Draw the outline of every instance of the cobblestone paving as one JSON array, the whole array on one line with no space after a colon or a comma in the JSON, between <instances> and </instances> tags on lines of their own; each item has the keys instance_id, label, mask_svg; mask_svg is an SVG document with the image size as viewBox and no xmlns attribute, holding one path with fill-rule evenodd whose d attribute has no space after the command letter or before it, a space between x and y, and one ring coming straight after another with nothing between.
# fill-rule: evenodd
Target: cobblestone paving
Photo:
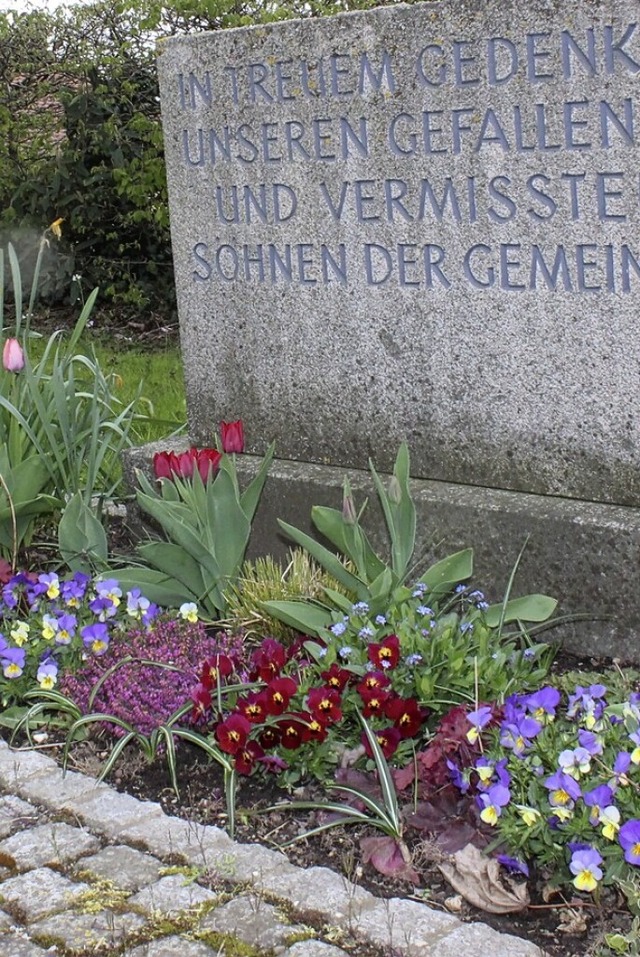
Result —
<instances>
[{"instance_id":1,"label":"cobblestone paving","mask_svg":"<svg viewBox=\"0 0 640 957\"><path fill-rule=\"evenodd\" d=\"M11 750L0 740L0 957L94 957L346 957L358 942L378 945L382 957L543 957L538 947L516 937L500 934L481 923L467 924L418 902L397 899L381 900L326 868L295 868L282 854L258 845L237 844L218 828L193 824L166 815L157 804L140 801L72 771L64 776L54 761L36 752Z\"/></svg>"}]
</instances>

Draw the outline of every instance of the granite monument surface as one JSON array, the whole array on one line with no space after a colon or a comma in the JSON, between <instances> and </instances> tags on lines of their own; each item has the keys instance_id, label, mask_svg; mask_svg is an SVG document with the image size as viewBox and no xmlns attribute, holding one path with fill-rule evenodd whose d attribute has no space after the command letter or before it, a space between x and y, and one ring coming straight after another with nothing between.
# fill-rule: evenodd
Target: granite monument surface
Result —
<instances>
[{"instance_id":1,"label":"granite monument surface","mask_svg":"<svg viewBox=\"0 0 640 957\"><path fill-rule=\"evenodd\" d=\"M444 502L467 495L466 532L488 561L503 560L503 573L529 531L532 583L554 589L549 535L560 536L563 569L577 548L587 549L596 613L612 614L611 589L621 587L620 554L635 576L640 541L640 337L636 331L640 309L640 16L636 7L620 0L498 2L446 0L217 32L168 40L158 56L177 290L192 439L205 444L219 419L243 418L253 453L275 438L280 459L316 466L316 491L330 487L341 466L364 470L371 455L380 469L390 469L401 438L410 442L413 475L426 481L427 510L446 543L462 537L460 503L451 505L452 528ZM497 533L501 513L516 523ZM578 580L561 588L578 598ZM629 643L635 611L623 629Z\"/></svg>"}]
</instances>

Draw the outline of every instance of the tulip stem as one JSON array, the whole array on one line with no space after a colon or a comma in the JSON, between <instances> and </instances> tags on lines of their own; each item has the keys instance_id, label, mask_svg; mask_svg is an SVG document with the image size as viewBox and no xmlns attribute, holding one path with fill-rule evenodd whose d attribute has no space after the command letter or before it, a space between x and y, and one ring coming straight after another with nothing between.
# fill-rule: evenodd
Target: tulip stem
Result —
<instances>
[{"instance_id":1,"label":"tulip stem","mask_svg":"<svg viewBox=\"0 0 640 957\"><path fill-rule=\"evenodd\" d=\"M11 564L12 572L15 573L17 565L17 523L14 505L12 497L4 477L0 471L0 484L6 493L11 514L12 528L12 557Z\"/></svg>"}]
</instances>

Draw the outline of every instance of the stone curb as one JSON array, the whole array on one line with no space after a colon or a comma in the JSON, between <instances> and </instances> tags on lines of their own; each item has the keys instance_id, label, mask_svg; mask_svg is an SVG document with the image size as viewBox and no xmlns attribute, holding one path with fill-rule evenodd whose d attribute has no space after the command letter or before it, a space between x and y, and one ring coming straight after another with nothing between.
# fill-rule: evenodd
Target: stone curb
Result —
<instances>
[{"instance_id":1,"label":"stone curb","mask_svg":"<svg viewBox=\"0 0 640 957\"><path fill-rule=\"evenodd\" d=\"M545 957L534 943L497 932L482 923L465 924L453 916L412 900L381 900L325 867L298 868L277 850L234 842L221 829L167 816L158 805L122 794L82 773L63 773L54 760L34 751L13 751L0 739L0 933L0 957L42 957L49 945L62 946L64 955L93 953L99 941L121 957L204 957L226 953L225 941L242 942L257 957L348 957L345 948L360 942L377 945L382 953L402 957L456 957L460 953L498 957ZM237 884L233 899L198 884L198 872L204 871L212 886ZM319 939L324 935L304 925L305 919L331 929L337 943ZM166 862L185 864L174 873L167 873Z\"/></svg>"}]
</instances>

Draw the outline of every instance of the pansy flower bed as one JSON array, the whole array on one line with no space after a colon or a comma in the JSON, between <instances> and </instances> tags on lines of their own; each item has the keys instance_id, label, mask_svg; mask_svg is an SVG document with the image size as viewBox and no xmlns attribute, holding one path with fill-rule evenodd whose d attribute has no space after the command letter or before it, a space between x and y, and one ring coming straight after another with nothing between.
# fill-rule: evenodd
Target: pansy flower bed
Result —
<instances>
[{"instance_id":1,"label":"pansy flower bed","mask_svg":"<svg viewBox=\"0 0 640 957\"><path fill-rule=\"evenodd\" d=\"M472 763L452 762L452 777L460 791L474 798L483 821L495 829L497 839L526 874L533 866L551 886L572 884L577 891L597 895L599 888L621 881L640 881L640 693L634 690L622 695L597 682L587 686L578 685L567 695L549 684L532 693L511 695L502 705L485 706L467 714L469 740L483 744L483 754Z\"/></svg>"}]
</instances>

